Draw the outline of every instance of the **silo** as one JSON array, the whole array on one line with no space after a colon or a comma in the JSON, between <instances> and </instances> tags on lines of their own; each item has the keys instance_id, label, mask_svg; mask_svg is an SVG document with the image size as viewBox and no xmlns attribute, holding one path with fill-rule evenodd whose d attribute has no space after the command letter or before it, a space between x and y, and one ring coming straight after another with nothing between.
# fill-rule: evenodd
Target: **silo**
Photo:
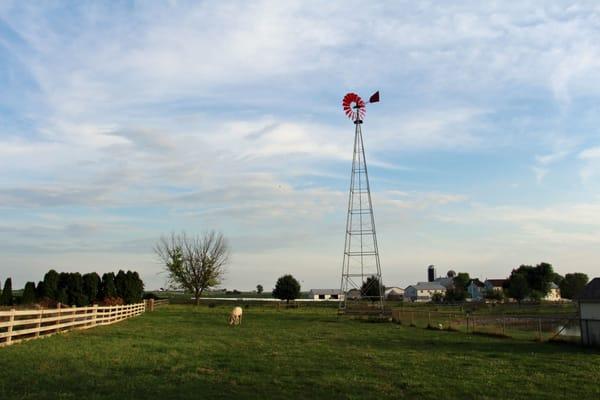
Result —
<instances>
[{"instance_id":1,"label":"silo","mask_svg":"<svg viewBox=\"0 0 600 400\"><path fill-rule=\"evenodd\" d=\"M428 268L428 282L433 282L435 279L435 267L434 265L430 265Z\"/></svg>"}]
</instances>

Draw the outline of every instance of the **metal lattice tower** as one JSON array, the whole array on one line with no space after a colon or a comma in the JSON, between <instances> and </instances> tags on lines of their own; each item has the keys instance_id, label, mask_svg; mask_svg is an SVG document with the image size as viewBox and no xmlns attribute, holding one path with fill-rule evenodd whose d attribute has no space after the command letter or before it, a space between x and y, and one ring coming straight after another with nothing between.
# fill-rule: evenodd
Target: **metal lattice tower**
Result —
<instances>
[{"instance_id":1,"label":"metal lattice tower","mask_svg":"<svg viewBox=\"0 0 600 400\"><path fill-rule=\"evenodd\" d=\"M384 312L384 297L379 254L369 181L361 126L365 111L365 104L361 98L350 92L344 99L343 104L347 115L354 121L355 129L354 146L345 240L341 282L341 291L344 295L340 302L340 311L346 312L359 305L361 309L367 306L372 307L374 311ZM378 92L370 98L370 102L380 101Z\"/></svg>"}]
</instances>

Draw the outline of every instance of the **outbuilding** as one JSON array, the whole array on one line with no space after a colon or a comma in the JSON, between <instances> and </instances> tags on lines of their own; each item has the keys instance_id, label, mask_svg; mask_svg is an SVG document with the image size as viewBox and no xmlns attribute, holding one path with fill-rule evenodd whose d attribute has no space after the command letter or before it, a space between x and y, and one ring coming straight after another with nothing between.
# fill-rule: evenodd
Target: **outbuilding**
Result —
<instances>
[{"instance_id":1,"label":"outbuilding","mask_svg":"<svg viewBox=\"0 0 600 400\"><path fill-rule=\"evenodd\" d=\"M343 296L342 292L338 289L312 289L309 293L309 298L313 300L322 300L320 301L327 300L343 300Z\"/></svg>"},{"instance_id":2,"label":"outbuilding","mask_svg":"<svg viewBox=\"0 0 600 400\"><path fill-rule=\"evenodd\" d=\"M580 321L581 334L582 344L590 346L600 346L600 277L597 277L587 284L578 300L579 301Z\"/></svg>"}]
</instances>

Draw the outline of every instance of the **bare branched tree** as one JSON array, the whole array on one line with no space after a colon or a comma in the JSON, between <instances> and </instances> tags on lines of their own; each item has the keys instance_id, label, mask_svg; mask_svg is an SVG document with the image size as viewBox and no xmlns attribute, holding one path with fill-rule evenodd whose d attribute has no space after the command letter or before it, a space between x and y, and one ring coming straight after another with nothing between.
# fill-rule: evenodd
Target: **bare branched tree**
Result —
<instances>
[{"instance_id":1,"label":"bare branched tree","mask_svg":"<svg viewBox=\"0 0 600 400\"><path fill-rule=\"evenodd\" d=\"M179 234L172 233L169 237L162 236L154 249L160 260L165 266L170 286L190 291L194 294L197 306L203 291L209 288L217 286L221 283L229 257L229 247L226 240L221 233L212 231L201 235L190 237L184 232Z\"/></svg>"}]
</instances>

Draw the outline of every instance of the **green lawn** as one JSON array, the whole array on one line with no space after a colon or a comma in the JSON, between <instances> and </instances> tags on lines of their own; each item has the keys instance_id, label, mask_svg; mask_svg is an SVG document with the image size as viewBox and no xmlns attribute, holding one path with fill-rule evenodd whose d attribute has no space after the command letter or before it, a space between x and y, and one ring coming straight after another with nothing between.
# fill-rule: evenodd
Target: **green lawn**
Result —
<instances>
[{"instance_id":1,"label":"green lawn","mask_svg":"<svg viewBox=\"0 0 600 400\"><path fill-rule=\"evenodd\" d=\"M472 399L500 398L521 399L596 399L600 398L600 351L580 348L576 346L528 342L414 328L388 323L376 323L338 318L333 309L308 307L278 311L270 307L246 308L242 327L230 327L226 324L229 307L206 308L181 305L167 307L115 325L64 334L0 349L0 399L142 399L218 399L229 398L284 399L297 398L310 399L367 398Z\"/></svg>"}]
</instances>

